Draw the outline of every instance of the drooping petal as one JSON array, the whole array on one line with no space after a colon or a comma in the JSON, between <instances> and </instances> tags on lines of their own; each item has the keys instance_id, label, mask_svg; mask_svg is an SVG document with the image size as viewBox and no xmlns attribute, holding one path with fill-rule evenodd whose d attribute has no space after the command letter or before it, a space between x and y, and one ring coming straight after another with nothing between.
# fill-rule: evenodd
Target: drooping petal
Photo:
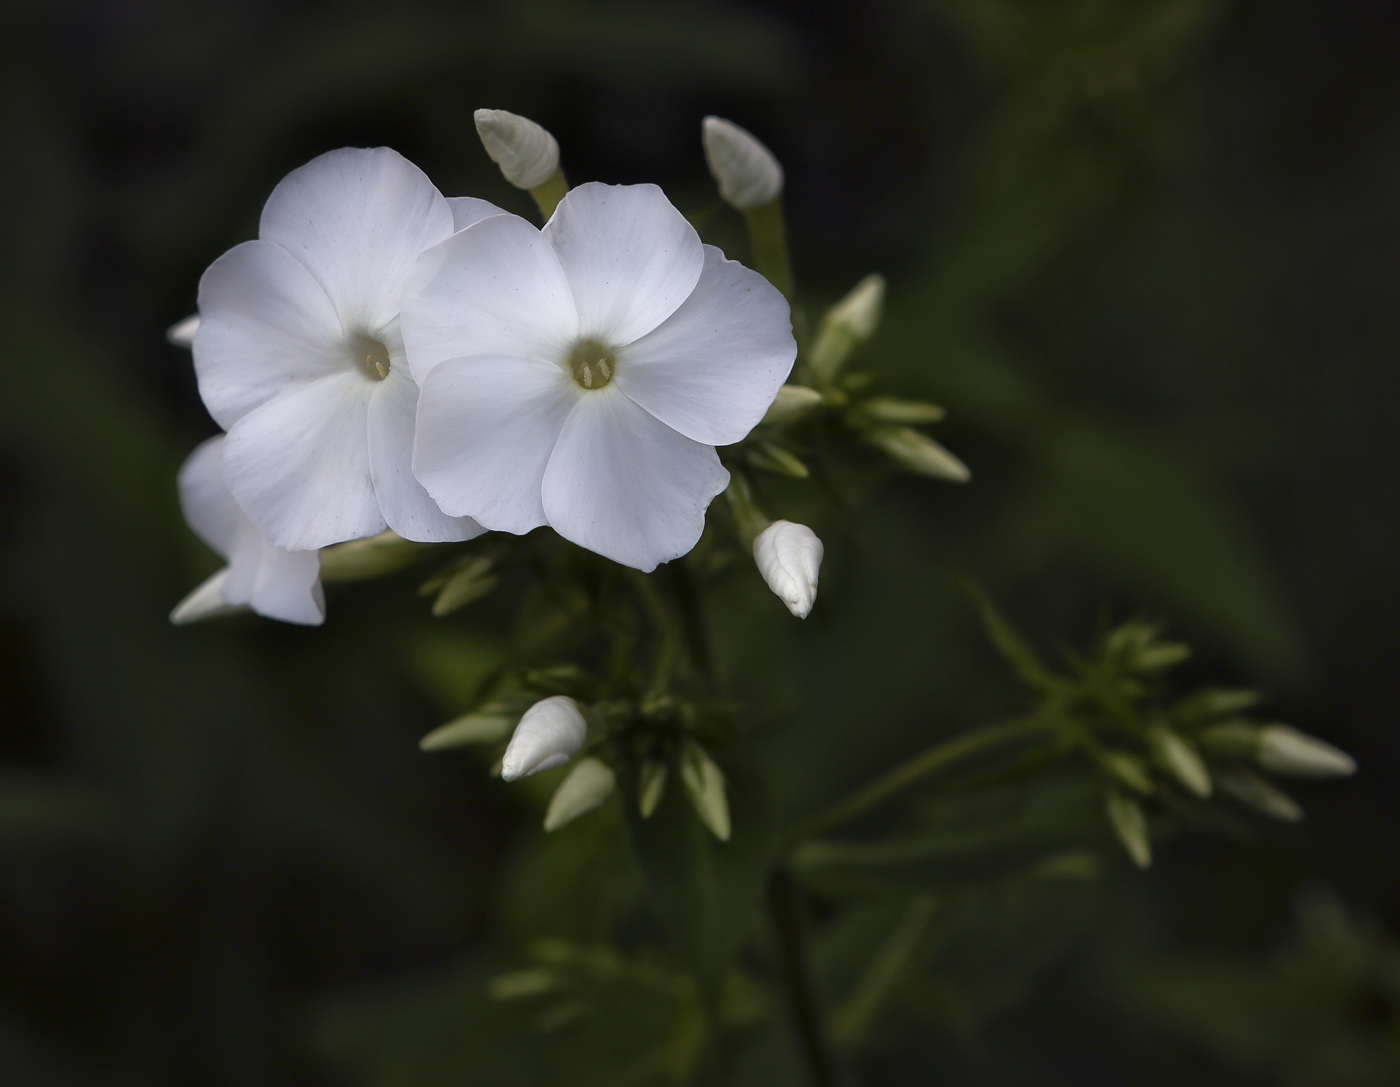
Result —
<instances>
[{"instance_id":1,"label":"drooping petal","mask_svg":"<svg viewBox=\"0 0 1400 1087\"><path fill-rule=\"evenodd\" d=\"M487 201L470 197L448 197L447 199L453 218L454 232L462 230L486 218L496 215L507 214L504 210Z\"/></svg>"},{"instance_id":2,"label":"drooping petal","mask_svg":"<svg viewBox=\"0 0 1400 1087\"><path fill-rule=\"evenodd\" d=\"M699 235L656 185L609 185L593 182L569 190L542 233L553 247L567 277L578 312L580 334L612 348L628 344L656 328L680 307L697 283L705 261Z\"/></svg>"},{"instance_id":3,"label":"drooping petal","mask_svg":"<svg viewBox=\"0 0 1400 1087\"><path fill-rule=\"evenodd\" d=\"M279 246L262 240L242 243L215 260L201 278L198 295L201 321L191 344L200 394L213 418L226 429L275 395L346 369L342 325L329 298L304 265Z\"/></svg>"},{"instance_id":4,"label":"drooping petal","mask_svg":"<svg viewBox=\"0 0 1400 1087\"><path fill-rule=\"evenodd\" d=\"M474 517L485 528L521 534L546 523L540 486L564 421L582 393L562 366L536 359L480 356L447 360L433 369L424 381L419 401L413 469L418 479L446 514Z\"/></svg>"},{"instance_id":5,"label":"drooping petal","mask_svg":"<svg viewBox=\"0 0 1400 1087\"><path fill-rule=\"evenodd\" d=\"M726 445L742 440L764 416L790 372L797 353L787 300L764 277L725 257L720 249L705 245L705 268L689 297L661 326L619 352L616 383L628 396L659 419L691 439L710 445Z\"/></svg>"},{"instance_id":6,"label":"drooping petal","mask_svg":"<svg viewBox=\"0 0 1400 1087\"><path fill-rule=\"evenodd\" d=\"M577 314L568 282L553 249L537 229L519 216L504 214L487 217L422 254L405 289L401 324L410 367L420 386L433 367L447 359L478 355L494 355L534 358L562 364L578 334Z\"/></svg>"},{"instance_id":7,"label":"drooping petal","mask_svg":"<svg viewBox=\"0 0 1400 1087\"><path fill-rule=\"evenodd\" d=\"M471 518L455 518L445 515L413 475L412 458L419 389L405 366L394 365L385 379L374 389L369 401L368 418L369 459L374 489L382 514L389 527L404 539L427 542L454 542L472 539L485 530Z\"/></svg>"},{"instance_id":8,"label":"drooping petal","mask_svg":"<svg viewBox=\"0 0 1400 1087\"><path fill-rule=\"evenodd\" d=\"M325 614L324 598L319 580L319 554L315 551L289 552L269 545L239 506L225 483L222 464L225 437L221 435L206 441L193 452L182 467L178 479L182 507L193 530L230 564L180 603L170 617L174 623L184 623L249 606L264 616L291 622L314 625L323 622Z\"/></svg>"},{"instance_id":9,"label":"drooping petal","mask_svg":"<svg viewBox=\"0 0 1400 1087\"><path fill-rule=\"evenodd\" d=\"M368 403L376 382L356 372L343 372L274 399L243 418L227 433L223 461L225 478L237 502L272 545L290 550L312 549L378 533L386 527L372 483L367 438Z\"/></svg>"},{"instance_id":10,"label":"drooping petal","mask_svg":"<svg viewBox=\"0 0 1400 1087\"><path fill-rule=\"evenodd\" d=\"M368 149L345 148L325 153L287 175L276 187L263 208L258 236L285 248L309 269L328 295L347 330L380 328L399 312L403 282L421 252L452 235L454 228L450 205L423 172L391 148Z\"/></svg>"},{"instance_id":11,"label":"drooping petal","mask_svg":"<svg viewBox=\"0 0 1400 1087\"><path fill-rule=\"evenodd\" d=\"M567 418L543 478L543 508L550 524L561 536L620 563L646 571L688 552L700 538L708 503L728 485L729 475L720 463L713 447L695 442L665 425L612 386L584 394Z\"/></svg>"}]
</instances>

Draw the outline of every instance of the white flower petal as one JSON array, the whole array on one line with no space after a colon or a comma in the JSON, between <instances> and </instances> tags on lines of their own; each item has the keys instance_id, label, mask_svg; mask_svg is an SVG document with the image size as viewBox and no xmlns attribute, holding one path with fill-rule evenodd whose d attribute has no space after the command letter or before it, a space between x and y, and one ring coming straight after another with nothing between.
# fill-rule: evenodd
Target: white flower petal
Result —
<instances>
[{"instance_id":1,"label":"white flower petal","mask_svg":"<svg viewBox=\"0 0 1400 1087\"><path fill-rule=\"evenodd\" d=\"M249 241L234 247L211 264L199 282L200 323L191 345L201 398L216 421L226 429L274 395L344 370L348 361L340 345L344 337L341 323L327 295L305 267L283 248L267 241Z\"/></svg>"},{"instance_id":2,"label":"white flower petal","mask_svg":"<svg viewBox=\"0 0 1400 1087\"><path fill-rule=\"evenodd\" d=\"M412 460L419 389L405 366L393 365L387 377L371 392L367 416L370 466L374 490L383 516L391 529L404 539L427 542L453 542L471 539L485 531L477 522L468 517L455 518L445 515L413 475Z\"/></svg>"},{"instance_id":3,"label":"white flower petal","mask_svg":"<svg viewBox=\"0 0 1400 1087\"><path fill-rule=\"evenodd\" d=\"M378 533L386 527L371 481L367 435L368 402L377 382L358 373L344 371L272 400L240 420L226 436L223 463L225 478L237 502L272 544L290 550L311 549Z\"/></svg>"},{"instance_id":4,"label":"white flower petal","mask_svg":"<svg viewBox=\"0 0 1400 1087\"><path fill-rule=\"evenodd\" d=\"M447 202L423 172L392 149L382 147L371 149L342 148L322 155L287 175L276 187L264 207L258 235L285 248L309 269L331 300L346 329L370 331L384 326L399 313L402 284L420 253L453 234L453 214Z\"/></svg>"},{"instance_id":5,"label":"white flower petal","mask_svg":"<svg viewBox=\"0 0 1400 1087\"><path fill-rule=\"evenodd\" d=\"M401 323L411 371L421 385L433 367L447 359L476 355L502 355L564 362L578 333L577 313L567 280L553 249L537 229L518 216L502 214L485 218L422 254L405 289Z\"/></svg>"},{"instance_id":6,"label":"white flower petal","mask_svg":"<svg viewBox=\"0 0 1400 1087\"><path fill-rule=\"evenodd\" d=\"M787 300L766 279L735 261L727 260L717 247L704 246L705 267L691 295L663 324L619 353L616 382L627 395L659 419L696 442L724 446L741 440L762 420L790 372L797 353Z\"/></svg>"},{"instance_id":7,"label":"white flower petal","mask_svg":"<svg viewBox=\"0 0 1400 1087\"><path fill-rule=\"evenodd\" d=\"M487 528L521 534L546 523L541 497L541 482L566 416L582 394L563 367L536 359L480 356L449 360L434 368L425 379L419 401L413 468L415 475L445 512L473 517Z\"/></svg>"},{"instance_id":8,"label":"white flower petal","mask_svg":"<svg viewBox=\"0 0 1400 1087\"><path fill-rule=\"evenodd\" d=\"M325 613L324 598L319 580L319 554L314 551L289 552L269 545L237 504L225 483L222 464L225 437L217 436L201 444L184 463L178 477L181 505L193 530L230 564L191 593L172 613L172 622L183 623L238 609L246 604L261 615L286 621L314 625L323 622Z\"/></svg>"},{"instance_id":9,"label":"white flower petal","mask_svg":"<svg viewBox=\"0 0 1400 1087\"><path fill-rule=\"evenodd\" d=\"M447 201L453 216L454 232L462 230L486 218L496 215L507 214L504 210L487 201L469 197L448 197Z\"/></svg>"},{"instance_id":10,"label":"white flower petal","mask_svg":"<svg viewBox=\"0 0 1400 1087\"><path fill-rule=\"evenodd\" d=\"M711 500L728 485L729 476L711 446L697 443L670 428L631 401L613 386L582 394L565 423L543 478L543 506L550 524L563 537L618 562L646 571L690 551L703 531L705 512Z\"/></svg>"},{"instance_id":11,"label":"white flower petal","mask_svg":"<svg viewBox=\"0 0 1400 1087\"><path fill-rule=\"evenodd\" d=\"M553 246L569 283L578 312L580 334L612 347L628 344L656 328L680 306L695 287L705 262L699 235L656 185L609 185L593 182L569 190L542 233Z\"/></svg>"}]
</instances>

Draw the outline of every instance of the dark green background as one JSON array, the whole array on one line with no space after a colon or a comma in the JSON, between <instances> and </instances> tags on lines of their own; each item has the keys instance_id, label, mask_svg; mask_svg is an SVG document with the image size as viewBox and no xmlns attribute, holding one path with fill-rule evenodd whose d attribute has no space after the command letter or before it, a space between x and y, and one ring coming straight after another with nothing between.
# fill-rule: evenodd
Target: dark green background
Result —
<instances>
[{"instance_id":1,"label":"dark green background","mask_svg":"<svg viewBox=\"0 0 1400 1087\"><path fill-rule=\"evenodd\" d=\"M476 143L470 112L484 105L528 114L558 135L570 180L657 181L686 212L713 203L697 136L705 113L728 116L763 137L787 167L787 211L798 277L810 307L828 303L869 270L889 277L888 320L864 358L891 391L931 398L951 409L939 436L974 468L966 489L891 477L850 517L774 496L772 512L809 515L830 542L819 613L798 629L767 596L715 611L727 672L764 721L759 742L781 819L805 814L909 751L1015 705L1015 693L941 569L972 571L1043 645L1081 644L1101 612L1161 616L1200 649L1190 679L1267 687L1270 713L1346 747L1362 765L1356 780L1298 787L1305 824L1165 842L1150 874L1114 870L1088 924L964 1034L927 1025L892 1036L861 1065L870 1083L1387 1083L1400 1034L1400 981L1388 956L1380 984L1328 1026L1374 1057L1349 1079L1288 1058L1287 1017L1216 1030L1267 978L1299 889L1331 887L1362 922L1400 930L1397 556L1400 375L1400 30L1387 3L1091 0L820 3L327 3L17 2L0 19L0 879L0 1064L6 1082L42 1085L395 1084L502 1082L478 1041L414 1065L375 1047L397 995L486 955L507 961L520 932L500 888L538 813L466 759L420 755L417 737L462 706L435 660L489 662L503 615L489 606L434 624L411 579L331 589L329 625L308 631L250 619L173 630L164 615L215 563L180 523L172 477L183 456L214 429L197 398L188 354L163 343L164 328L193 310L198 274L222 250L254 234L261 202L282 174L331 147L388 143L421 165L447 195L477 195L528 215ZM738 222L721 210L704 233L744 259ZM1163 963L1201 963L1196 981L1156 984Z\"/></svg>"}]
</instances>

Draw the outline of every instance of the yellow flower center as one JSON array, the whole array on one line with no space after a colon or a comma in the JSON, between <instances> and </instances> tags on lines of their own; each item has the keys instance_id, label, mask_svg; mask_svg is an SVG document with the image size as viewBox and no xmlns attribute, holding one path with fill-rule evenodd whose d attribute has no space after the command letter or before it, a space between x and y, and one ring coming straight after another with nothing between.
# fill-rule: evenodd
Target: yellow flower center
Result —
<instances>
[{"instance_id":1,"label":"yellow flower center","mask_svg":"<svg viewBox=\"0 0 1400 1087\"><path fill-rule=\"evenodd\" d=\"M575 346L568 360L569 368L576 383L584 389L595 390L606 386L612 379L616 370L616 359L611 350L594 340L583 340Z\"/></svg>"}]
</instances>

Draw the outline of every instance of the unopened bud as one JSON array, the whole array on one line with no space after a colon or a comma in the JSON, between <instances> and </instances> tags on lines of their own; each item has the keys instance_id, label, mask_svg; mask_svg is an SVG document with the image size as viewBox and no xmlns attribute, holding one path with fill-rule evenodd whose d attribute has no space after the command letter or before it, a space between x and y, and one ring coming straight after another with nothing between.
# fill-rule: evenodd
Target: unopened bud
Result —
<instances>
[{"instance_id":1,"label":"unopened bud","mask_svg":"<svg viewBox=\"0 0 1400 1087\"><path fill-rule=\"evenodd\" d=\"M488 594L497 584L498 578L491 573L493 562L488 556L472 556L463 561L444 581L431 610L433 617L443 617Z\"/></svg>"},{"instance_id":2,"label":"unopened bud","mask_svg":"<svg viewBox=\"0 0 1400 1087\"><path fill-rule=\"evenodd\" d=\"M224 595L224 586L230 572L230 567L224 567L208 578L182 600L171 612L169 618L172 624L183 625L205 619L229 615L249 610L246 606L229 604Z\"/></svg>"},{"instance_id":3,"label":"unopened bud","mask_svg":"<svg viewBox=\"0 0 1400 1087\"><path fill-rule=\"evenodd\" d=\"M653 814L664 793L668 772L665 763L655 760L649 759L640 766L638 788L638 806L641 817L647 819Z\"/></svg>"},{"instance_id":4,"label":"unopened bud","mask_svg":"<svg viewBox=\"0 0 1400 1087\"><path fill-rule=\"evenodd\" d=\"M503 110L477 109L474 116L477 131L488 154L498 165L507 181L521 189L532 190L550 180L559 168L559 148L556 140L545 128L526 118Z\"/></svg>"},{"instance_id":5,"label":"unopened bud","mask_svg":"<svg viewBox=\"0 0 1400 1087\"><path fill-rule=\"evenodd\" d=\"M821 385L832 381L855 348L873 335L880 321L886 285L884 278L878 274L870 274L863 279L823 317L812 352L811 368L814 379Z\"/></svg>"},{"instance_id":6,"label":"unopened bud","mask_svg":"<svg viewBox=\"0 0 1400 1087\"><path fill-rule=\"evenodd\" d=\"M782 426L791 424L805 416L822 401L822 395L815 390L801 385L785 384L779 390L760 424L772 426Z\"/></svg>"},{"instance_id":7,"label":"unopened bud","mask_svg":"<svg viewBox=\"0 0 1400 1087\"><path fill-rule=\"evenodd\" d=\"M1148 768L1142 760L1126 752L1109 750L1102 753L1099 757L1099 761L1104 770L1124 785L1143 795L1150 795L1156 791Z\"/></svg>"},{"instance_id":8,"label":"unopened bud","mask_svg":"<svg viewBox=\"0 0 1400 1087\"><path fill-rule=\"evenodd\" d=\"M1150 866L1152 857L1150 839L1146 817L1140 805L1133 799L1115 790L1106 795L1106 813L1114 832L1136 866L1144 869Z\"/></svg>"},{"instance_id":9,"label":"unopened bud","mask_svg":"<svg viewBox=\"0 0 1400 1087\"><path fill-rule=\"evenodd\" d=\"M808 478L809 471L801 459L784 447L772 442L758 442L747 449L746 459L754 468L774 474L797 478Z\"/></svg>"},{"instance_id":10,"label":"unopened bud","mask_svg":"<svg viewBox=\"0 0 1400 1087\"><path fill-rule=\"evenodd\" d=\"M526 711L516 728L502 760L501 777L508 782L566 764L581 748L586 738L587 725L575 701L568 696L558 695L537 702Z\"/></svg>"},{"instance_id":11,"label":"unopened bud","mask_svg":"<svg viewBox=\"0 0 1400 1087\"><path fill-rule=\"evenodd\" d=\"M1288 822L1296 822L1302 819L1304 813L1295 801L1261 777L1247 770L1216 771L1215 779L1220 790L1239 802L1273 818Z\"/></svg>"},{"instance_id":12,"label":"unopened bud","mask_svg":"<svg viewBox=\"0 0 1400 1087\"><path fill-rule=\"evenodd\" d=\"M889 396L878 396L863 401L850 412L858 419L879 423L909 425L921 425L938 422L946 416L945 410L937 405Z\"/></svg>"},{"instance_id":13,"label":"unopened bud","mask_svg":"<svg viewBox=\"0 0 1400 1087\"><path fill-rule=\"evenodd\" d=\"M507 703L491 703L453 720L424 736L419 745L421 750L428 751L441 750L463 745L498 742L506 737L517 719L517 711L513 712Z\"/></svg>"},{"instance_id":14,"label":"unopened bud","mask_svg":"<svg viewBox=\"0 0 1400 1087\"><path fill-rule=\"evenodd\" d=\"M1287 725L1273 724L1261 729L1258 738L1257 761L1264 770L1284 776L1319 778L1352 775L1356 769L1356 762L1342 750Z\"/></svg>"},{"instance_id":15,"label":"unopened bud","mask_svg":"<svg viewBox=\"0 0 1400 1087\"><path fill-rule=\"evenodd\" d=\"M615 787L615 775L611 768L596 758L585 758L577 764L556 790L550 802L544 821L544 830L551 832L571 822L580 816L598 807L611 795Z\"/></svg>"},{"instance_id":16,"label":"unopened bud","mask_svg":"<svg viewBox=\"0 0 1400 1087\"><path fill-rule=\"evenodd\" d=\"M878 427L868 433L867 439L905 468L923 475L954 482L966 482L972 475L963 462L939 443L919 432L906 427Z\"/></svg>"},{"instance_id":17,"label":"unopened bud","mask_svg":"<svg viewBox=\"0 0 1400 1087\"><path fill-rule=\"evenodd\" d=\"M689 740L683 749L681 764L681 778L689 799L704 824L722 841L728 841L731 831L730 817L725 791L725 779L721 770L699 744Z\"/></svg>"},{"instance_id":18,"label":"unopened bud","mask_svg":"<svg viewBox=\"0 0 1400 1087\"><path fill-rule=\"evenodd\" d=\"M723 200L742 212L769 204L781 197L785 174L773 153L748 131L730 121L714 116L707 116L702 123L702 141L709 170L717 182Z\"/></svg>"},{"instance_id":19,"label":"unopened bud","mask_svg":"<svg viewBox=\"0 0 1400 1087\"><path fill-rule=\"evenodd\" d=\"M321 549L321 577L323 581L347 581L371 579L397 572L418 558L427 545L405 540L390 529L374 536L345 542Z\"/></svg>"},{"instance_id":20,"label":"unopened bud","mask_svg":"<svg viewBox=\"0 0 1400 1087\"><path fill-rule=\"evenodd\" d=\"M774 522L758 535L753 546L755 561L768 586L797 618L805 618L810 612L816 600L819 574L824 551L822 542L807 526L783 520Z\"/></svg>"},{"instance_id":21,"label":"unopened bud","mask_svg":"<svg viewBox=\"0 0 1400 1087\"><path fill-rule=\"evenodd\" d=\"M1156 763L1189 791L1202 798L1211 796L1212 787L1210 775L1205 763L1193 745L1174 731L1164 726L1156 726L1149 730L1148 739L1150 750Z\"/></svg>"},{"instance_id":22,"label":"unopened bud","mask_svg":"<svg viewBox=\"0 0 1400 1087\"><path fill-rule=\"evenodd\" d=\"M196 333L200 327L201 319L199 314L194 314L178 322L167 329L166 336L168 342L176 346L187 348L191 348Z\"/></svg>"}]
</instances>

